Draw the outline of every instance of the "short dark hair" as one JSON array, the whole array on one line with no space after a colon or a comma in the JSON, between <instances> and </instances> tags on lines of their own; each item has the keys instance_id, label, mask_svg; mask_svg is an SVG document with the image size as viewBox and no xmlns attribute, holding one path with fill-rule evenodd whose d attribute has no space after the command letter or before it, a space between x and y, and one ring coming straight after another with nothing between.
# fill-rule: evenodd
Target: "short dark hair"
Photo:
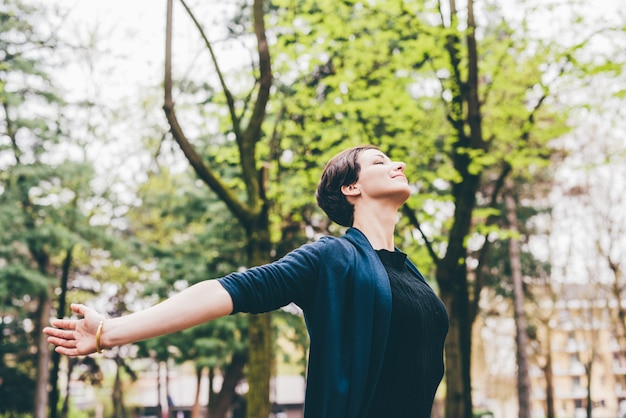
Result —
<instances>
[{"instance_id":1,"label":"short dark hair","mask_svg":"<svg viewBox=\"0 0 626 418\"><path fill-rule=\"evenodd\" d=\"M329 217L333 221L343 226L350 227L354 221L354 205L348 202L346 197L341 190L342 186L353 184L357 181L360 170L360 166L358 162L358 158L361 152L365 150L372 149L378 150L378 147L371 145L362 145L353 147L345 150L336 155L326 164L317 187L316 196L317 202L319 206Z\"/></svg>"}]
</instances>

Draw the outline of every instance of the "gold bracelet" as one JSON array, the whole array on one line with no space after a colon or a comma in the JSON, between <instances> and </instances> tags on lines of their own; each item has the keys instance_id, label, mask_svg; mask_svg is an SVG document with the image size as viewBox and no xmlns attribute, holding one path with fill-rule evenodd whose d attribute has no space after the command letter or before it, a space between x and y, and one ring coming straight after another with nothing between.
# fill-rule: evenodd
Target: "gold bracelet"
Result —
<instances>
[{"instance_id":1,"label":"gold bracelet","mask_svg":"<svg viewBox=\"0 0 626 418\"><path fill-rule=\"evenodd\" d=\"M104 322L104 319L102 319L99 324L96 334L96 350L98 354L102 353L102 348L100 344L101 335Z\"/></svg>"}]
</instances>

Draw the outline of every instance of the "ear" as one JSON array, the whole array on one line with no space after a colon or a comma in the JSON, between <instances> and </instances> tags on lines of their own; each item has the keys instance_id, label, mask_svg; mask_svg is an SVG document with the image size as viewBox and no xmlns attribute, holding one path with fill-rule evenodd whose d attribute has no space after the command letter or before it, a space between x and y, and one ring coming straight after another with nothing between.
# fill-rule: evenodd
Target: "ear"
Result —
<instances>
[{"instance_id":1,"label":"ear","mask_svg":"<svg viewBox=\"0 0 626 418\"><path fill-rule=\"evenodd\" d=\"M352 185L345 185L341 187L341 189L342 193L346 196L356 196L360 195L360 191L359 187L354 184L350 184Z\"/></svg>"}]
</instances>

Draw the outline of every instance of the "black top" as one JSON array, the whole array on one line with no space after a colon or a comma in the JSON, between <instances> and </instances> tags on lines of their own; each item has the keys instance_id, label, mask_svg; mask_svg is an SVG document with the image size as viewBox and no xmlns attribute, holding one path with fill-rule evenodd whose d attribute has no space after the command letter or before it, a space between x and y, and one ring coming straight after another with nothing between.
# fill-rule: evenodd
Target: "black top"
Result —
<instances>
[{"instance_id":1,"label":"black top","mask_svg":"<svg viewBox=\"0 0 626 418\"><path fill-rule=\"evenodd\" d=\"M448 315L444 305L431 288L411 272L405 265L406 254L396 251L378 250L377 252L388 274L392 292L392 311L390 329L381 372L367 416L369 418L429 418L436 391L444 373L443 348L449 325Z\"/></svg>"}]
</instances>

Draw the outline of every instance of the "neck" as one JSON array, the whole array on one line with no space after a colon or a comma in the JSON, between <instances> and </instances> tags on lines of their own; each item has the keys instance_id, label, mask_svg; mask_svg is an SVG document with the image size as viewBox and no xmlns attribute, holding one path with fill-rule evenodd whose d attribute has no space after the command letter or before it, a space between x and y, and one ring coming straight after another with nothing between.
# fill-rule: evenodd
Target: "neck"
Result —
<instances>
[{"instance_id":1,"label":"neck","mask_svg":"<svg viewBox=\"0 0 626 418\"><path fill-rule=\"evenodd\" d=\"M394 251L394 232L397 219L397 211L367 211L371 213L365 213L355 210L355 215L353 227L361 231L366 237L375 250L384 249Z\"/></svg>"}]
</instances>

